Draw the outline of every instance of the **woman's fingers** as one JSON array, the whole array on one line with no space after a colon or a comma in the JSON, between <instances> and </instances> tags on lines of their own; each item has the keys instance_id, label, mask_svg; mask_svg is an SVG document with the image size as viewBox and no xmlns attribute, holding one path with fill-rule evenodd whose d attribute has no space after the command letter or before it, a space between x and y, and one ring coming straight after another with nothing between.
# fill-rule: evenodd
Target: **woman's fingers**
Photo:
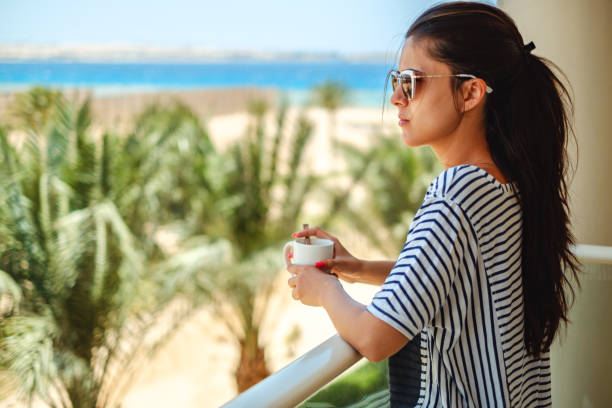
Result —
<instances>
[{"instance_id":1,"label":"woman's fingers","mask_svg":"<svg viewBox=\"0 0 612 408\"><path fill-rule=\"evenodd\" d=\"M342 267L340 266L344 263L340 260L335 258L333 259L328 259L317 262L315 265L316 268L331 274L337 275L337 273L342 271Z\"/></svg>"},{"instance_id":2,"label":"woman's fingers","mask_svg":"<svg viewBox=\"0 0 612 408\"><path fill-rule=\"evenodd\" d=\"M356 281L353 277L351 272L354 265L350 262L348 262L344 259L333 258L317 262L315 265L316 268L331 274L348 282L352 283Z\"/></svg>"},{"instance_id":3,"label":"woman's fingers","mask_svg":"<svg viewBox=\"0 0 612 408\"><path fill-rule=\"evenodd\" d=\"M344 269L352 266L350 262L346 259L342 257L338 258L331 258L319 261L315 265L316 268L322 269L326 269L339 268Z\"/></svg>"},{"instance_id":4,"label":"woman's fingers","mask_svg":"<svg viewBox=\"0 0 612 408\"><path fill-rule=\"evenodd\" d=\"M312 228L307 229L299 231L298 231L292 234L292 236L297 238L307 236L315 236L319 238L323 238L328 239L335 241L337 239L322 229L318 227L314 227Z\"/></svg>"},{"instance_id":5,"label":"woman's fingers","mask_svg":"<svg viewBox=\"0 0 612 408\"><path fill-rule=\"evenodd\" d=\"M347 255L347 252L338 239L322 229L318 227L311 228L295 232L292 235L293 238L300 238L306 236L315 236L319 238L329 239L334 242L333 251L333 257L336 257L340 255Z\"/></svg>"},{"instance_id":6,"label":"woman's fingers","mask_svg":"<svg viewBox=\"0 0 612 408\"><path fill-rule=\"evenodd\" d=\"M297 275L295 275L290 278L289 278L287 282L289 287L292 288L292 296L294 300L299 300L300 298L298 293L297 282Z\"/></svg>"},{"instance_id":7,"label":"woman's fingers","mask_svg":"<svg viewBox=\"0 0 612 408\"><path fill-rule=\"evenodd\" d=\"M299 265L291 264L287 266L287 271L292 274L295 275L299 274L305 266Z\"/></svg>"},{"instance_id":8,"label":"woman's fingers","mask_svg":"<svg viewBox=\"0 0 612 408\"><path fill-rule=\"evenodd\" d=\"M331 267L333 267L335 263L335 259L328 259L324 260L316 262L315 267L319 269L333 268Z\"/></svg>"}]
</instances>

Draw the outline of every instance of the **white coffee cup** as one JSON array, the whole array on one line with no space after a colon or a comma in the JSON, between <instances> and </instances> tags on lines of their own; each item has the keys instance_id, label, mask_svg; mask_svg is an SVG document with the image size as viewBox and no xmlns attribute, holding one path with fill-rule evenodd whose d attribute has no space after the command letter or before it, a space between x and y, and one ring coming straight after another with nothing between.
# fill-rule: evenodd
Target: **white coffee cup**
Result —
<instances>
[{"instance_id":1,"label":"white coffee cup","mask_svg":"<svg viewBox=\"0 0 612 408\"><path fill-rule=\"evenodd\" d=\"M293 254L292 263L296 265L314 265L318 262L323 260L332 258L333 254L334 242L330 240L321 238L310 237L311 244L306 244L303 239L294 240L286 243L283 248L283 257L286 264L288 267L290 264L288 256L288 251L290 247L293 249Z\"/></svg>"}]
</instances>

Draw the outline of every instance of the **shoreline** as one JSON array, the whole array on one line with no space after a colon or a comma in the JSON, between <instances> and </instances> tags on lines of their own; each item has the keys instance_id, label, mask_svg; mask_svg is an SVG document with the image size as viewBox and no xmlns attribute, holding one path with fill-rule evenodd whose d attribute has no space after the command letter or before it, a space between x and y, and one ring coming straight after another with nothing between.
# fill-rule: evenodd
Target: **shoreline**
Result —
<instances>
[{"instance_id":1,"label":"shoreline","mask_svg":"<svg viewBox=\"0 0 612 408\"><path fill-rule=\"evenodd\" d=\"M307 105L308 97L312 90L308 88L282 88L271 86L241 86L229 86L225 85L215 86L186 86L164 85L135 85L113 84L88 85L68 84L63 85L51 84L30 84L4 83L0 82L0 98L9 96L18 93L26 92L33 87L40 86L61 91L66 94L87 93L98 99L113 97L174 93L202 92L203 93L225 91L242 91L251 89L274 92L289 99L291 105ZM349 100L344 106L371 107L381 107L384 95L384 86L379 89L355 88L349 88Z\"/></svg>"}]
</instances>

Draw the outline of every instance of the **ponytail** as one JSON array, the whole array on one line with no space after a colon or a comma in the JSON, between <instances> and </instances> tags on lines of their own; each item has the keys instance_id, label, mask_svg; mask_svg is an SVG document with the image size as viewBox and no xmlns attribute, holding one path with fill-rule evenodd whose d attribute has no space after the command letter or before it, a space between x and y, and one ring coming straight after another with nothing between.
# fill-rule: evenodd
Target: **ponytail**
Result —
<instances>
[{"instance_id":1,"label":"ponytail","mask_svg":"<svg viewBox=\"0 0 612 408\"><path fill-rule=\"evenodd\" d=\"M536 356L548 349L556 334L561 320L566 322L570 299L564 288L568 288L573 299L574 293L566 271L577 280L578 262L570 248L576 241L570 230L567 178L567 136L571 131L570 116L573 112L571 99L567 89L548 66L557 67L548 60L526 52L524 64L514 84L509 87L505 96L502 91L486 102L487 139L493 160L503 174L518 184L523 217L522 242L522 272L525 318L525 341L528 352Z\"/></svg>"},{"instance_id":2,"label":"ponytail","mask_svg":"<svg viewBox=\"0 0 612 408\"><path fill-rule=\"evenodd\" d=\"M574 296L570 276L578 282L579 263L571 251L575 239L570 229L567 183L567 151L568 135L573 134L570 119L573 114L573 104L568 90L551 69L561 72L553 63L532 53L533 43L525 44L512 19L498 8L481 3L463 2L451 2L432 7L420 16L408 30L406 37L428 38L430 56L449 65L454 73L469 72L485 80L495 91L487 96L485 107L486 137L493 160L505 177L518 185L518 197L523 211L522 245L522 272L525 325L525 342L528 352L536 357L548 350L558 331L560 321L567 322L568 309Z\"/></svg>"}]
</instances>

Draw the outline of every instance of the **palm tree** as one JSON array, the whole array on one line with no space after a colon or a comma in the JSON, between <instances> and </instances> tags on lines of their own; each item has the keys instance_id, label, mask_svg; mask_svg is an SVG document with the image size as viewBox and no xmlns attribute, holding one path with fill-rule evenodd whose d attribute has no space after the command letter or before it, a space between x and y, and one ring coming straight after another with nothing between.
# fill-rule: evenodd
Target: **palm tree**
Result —
<instances>
[{"instance_id":1,"label":"palm tree","mask_svg":"<svg viewBox=\"0 0 612 408\"><path fill-rule=\"evenodd\" d=\"M190 118L177 114L168 129L150 129L149 137L139 140L135 134L125 138L106 132L97 143L91 140L89 100L75 110L58 94L51 107L37 103L46 90L36 89L19 97L14 112L25 119L31 114L36 120L24 120L26 139L19 149L9 142L6 129L0 126L0 191L5 198L0 204L0 362L1 379L19 387L21 399L30 405L37 397L53 407L99 407L119 405L139 369L208 296L209 286L199 264L211 267L228 257L229 245L200 238L200 243L170 258L163 257L153 234L160 224L155 199L163 188L173 190L164 181L164 168L157 165L161 150L168 150L184 139L196 141L209 150L211 144Z\"/></svg>"},{"instance_id":2,"label":"palm tree","mask_svg":"<svg viewBox=\"0 0 612 408\"><path fill-rule=\"evenodd\" d=\"M134 373L200 305L210 305L235 338L241 354L234 376L240 392L269 375L260 338L263 320L270 316L268 305L281 264L280 247L304 215L304 204L319 178L303 172L304 152L313 130L312 124L300 115L290 136L285 130L287 103L280 104L275 132L269 134L263 122L268 106L255 100L250 108L253 121L245 138L223 152L216 152L198 118L184 106L176 103L172 108L152 105L138 117L133 131L124 137L106 131L98 141L91 141L89 100L75 111L59 97L52 114L45 115L45 126L26 126L27 139L19 151L7 141L6 130L2 130L0 190L7 198L0 207L0 304L3 317L0 327L0 375L0 380L19 381L25 399L31 401L36 396L54 406L117 406L133 381ZM169 251L155 238L158 232L171 227L180 237L178 247Z\"/></svg>"},{"instance_id":3,"label":"palm tree","mask_svg":"<svg viewBox=\"0 0 612 408\"><path fill-rule=\"evenodd\" d=\"M331 145L334 152L336 151L337 136L336 113L339 108L347 102L349 95L349 89L343 82L328 80L316 86L312 90L312 99L313 103L322 107L327 110L329 123L328 129Z\"/></svg>"},{"instance_id":4,"label":"palm tree","mask_svg":"<svg viewBox=\"0 0 612 408\"><path fill-rule=\"evenodd\" d=\"M49 124L51 118L55 113L55 109L58 102L64 99L63 95L60 91L38 86L32 88L26 93L20 93L15 96L15 99L10 109L18 124L33 131L37 134L43 134L45 126Z\"/></svg>"},{"instance_id":5,"label":"palm tree","mask_svg":"<svg viewBox=\"0 0 612 408\"><path fill-rule=\"evenodd\" d=\"M267 309L274 289L274 283L283 265L280 255L280 248L297 226L299 220L304 214L304 204L319 178L306 172L303 163L305 149L312 135L313 126L303 115L298 118L291 136L285 131L287 106L286 100L281 104L276 115L276 128L274 133L268 133L264 120L268 106L261 102L255 101L249 106L253 124L247 130L246 137L229 147L225 153L224 167L213 190L216 199L217 217L224 222L213 231L208 229L209 234L223 237L232 243L233 260L225 266L215 282L218 301L211 304L232 335L240 349L240 359L234 374L239 393L270 375L265 358L265 345L260 342L262 323L273 312ZM196 222L203 229L205 222ZM200 213L193 213L196 219ZM285 152L284 146L290 147Z\"/></svg>"}]
</instances>

